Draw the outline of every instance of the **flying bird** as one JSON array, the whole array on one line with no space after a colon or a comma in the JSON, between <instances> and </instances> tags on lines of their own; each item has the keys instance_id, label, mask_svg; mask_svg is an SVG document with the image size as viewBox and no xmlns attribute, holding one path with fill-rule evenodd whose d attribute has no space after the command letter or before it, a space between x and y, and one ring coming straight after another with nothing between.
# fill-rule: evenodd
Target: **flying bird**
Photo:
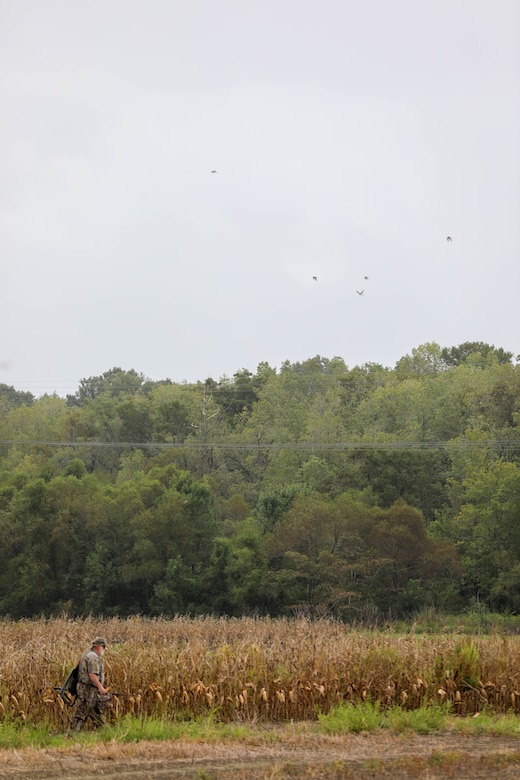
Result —
<instances>
[{"instance_id":1,"label":"flying bird","mask_svg":"<svg viewBox=\"0 0 520 780\"><path fill-rule=\"evenodd\" d=\"M213 174L216 174L217 172L217 170L215 169L213 170L211 170L212 175Z\"/></svg>"},{"instance_id":2,"label":"flying bird","mask_svg":"<svg viewBox=\"0 0 520 780\"><path fill-rule=\"evenodd\" d=\"M361 296L363 295L364 291L364 289L360 291L356 290L357 294Z\"/></svg>"},{"instance_id":3,"label":"flying bird","mask_svg":"<svg viewBox=\"0 0 520 780\"><path fill-rule=\"evenodd\" d=\"M369 276L366 276L365 274L364 279L365 280L369 280Z\"/></svg>"},{"instance_id":4,"label":"flying bird","mask_svg":"<svg viewBox=\"0 0 520 780\"><path fill-rule=\"evenodd\" d=\"M453 241L452 240L451 236L447 236L447 241L449 242Z\"/></svg>"},{"instance_id":5,"label":"flying bird","mask_svg":"<svg viewBox=\"0 0 520 780\"><path fill-rule=\"evenodd\" d=\"M317 282L317 276L313 276L312 279Z\"/></svg>"}]
</instances>

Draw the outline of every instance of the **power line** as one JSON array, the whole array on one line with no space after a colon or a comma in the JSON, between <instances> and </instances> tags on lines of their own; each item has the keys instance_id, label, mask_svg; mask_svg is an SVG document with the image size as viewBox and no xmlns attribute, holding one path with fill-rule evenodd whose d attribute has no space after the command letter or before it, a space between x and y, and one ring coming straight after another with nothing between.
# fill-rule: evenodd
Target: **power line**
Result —
<instances>
[{"instance_id":1,"label":"power line","mask_svg":"<svg viewBox=\"0 0 520 780\"><path fill-rule=\"evenodd\" d=\"M272 442L268 443L220 442L185 442L179 443L169 442L66 441L46 440L0 440L0 445L15 446L46 446L53 447L121 449L130 448L153 449L210 449L259 451L263 450L424 450L445 449L474 450L488 448L499 448L513 451L520 449L520 440L485 440L427 441L396 441L392 442L370 441L359 442L355 441L327 443L317 442Z\"/></svg>"}]
</instances>

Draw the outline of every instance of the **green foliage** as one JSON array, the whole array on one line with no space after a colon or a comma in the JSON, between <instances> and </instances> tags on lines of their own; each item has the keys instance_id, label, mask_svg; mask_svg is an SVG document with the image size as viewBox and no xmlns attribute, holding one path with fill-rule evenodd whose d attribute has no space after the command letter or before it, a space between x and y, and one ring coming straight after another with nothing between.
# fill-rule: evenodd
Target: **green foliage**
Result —
<instances>
[{"instance_id":1,"label":"green foliage","mask_svg":"<svg viewBox=\"0 0 520 780\"><path fill-rule=\"evenodd\" d=\"M513 353L504 350L482 342L466 342L455 347L447 348L443 348L440 353L444 364L448 367L456 366L477 356L484 361L489 362L492 358L501 364L510 363L513 357Z\"/></svg>"},{"instance_id":2,"label":"green foliage","mask_svg":"<svg viewBox=\"0 0 520 780\"><path fill-rule=\"evenodd\" d=\"M391 708L386 712L384 726L397 732L410 731L420 734L428 734L446 728L451 710L451 704L448 702L436 704L426 704L418 708L408 710L404 708L395 706Z\"/></svg>"},{"instance_id":3,"label":"green foliage","mask_svg":"<svg viewBox=\"0 0 520 780\"><path fill-rule=\"evenodd\" d=\"M32 393L24 391L17 391L13 386L9 386L3 383L0 383L0 412L4 413L10 409L25 405L31 406L35 399Z\"/></svg>"},{"instance_id":4,"label":"green foliage","mask_svg":"<svg viewBox=\"0 0 520 780\"><path fill-rule=\"evenodd\" d=\"M28 727L19 719L11 719L3 718L0 729L0 750L18 750L24 748L50 748L64 745L64 739L63 735L53 734L49 729L49 725L45 723L35 724Z\"/></svg>"},{"instance_id":5,"label":"green foliage","mask_svg":"<svg viewBox=\"0 0 520 780\"><path fill-rule=\"evenodd\" d=\"M477 717L465 718L457 718L452 721L451 726L454 730L466 734L474 734L518 737L518 716L513 712L508 713L498 717L494 714L488 713L485 710L479 713Z\"/></svg>"},{"instance_id":6,"label":"green foliage","mask_svg":"<svg viewBox=\"0 0 520 780\"><path fill-rule=\"evenodd\" d=\"M144 376L132 369L128 371L115 367L102 375L81 380L78 390L75 395L71 395L67 396L67 403L71 406L81 406L101 395L107 395L115 398L119 398L125 395L133 395L141 389L146 381Z\"/></svg>"},{"instance_id":7,"label":"green foliage","mask_svg":"<svg viewBox=\"0 0 520 780\"><path fill-rule=\"evenodd\" d=\"M243 368L231 377L188 384L149 380L137 371L116 368L82 381L76 394L64 400L56 396L34 397L0 384L0 610L16 616L57 613L154 614L181 612L235 614L245 611L282 615L300 611L352 620L410 616L428 609L464 611L479 604L481 630L487 630L483 609L504 615L520 611L520 459L520 367L513 364L511 353L478 341L447 348L434 343L419 345L392 370L372 363L348 368L341 358L316 357L297 363L284 362L278 371L261 363L255 374Z\"/></svg>"},{"instance_id":8,"label":"green foliage","mask_svg":"<svg viewBox=\"0 0 520 780\"><path fill-rule=\"evenodd\" d=\"M61 751L75 744L88 748L98 744L108 743L113 745L135 744L142 741L153 742L176 740L210 743L273 745L284 740L284 731L294 726L286 726L277 731L261 729L251 723L219 723L212 716L186 721L154 717L139 718L126 715L107 723L102 729L94 731L85 730L69 739L64 732L56 734L45 721L38 724L26 725L19 719L3 719L0 731L0 750L22 750L26 748ZM300 724L298 732L303 739L307 730L311 737L315 737L316 729L326 734L358 733L388 729L399 732L426 734L444 729L464 735L501 736L516 737L518 733L518 719L513 713L501 716L493 715L483 712L478 717L464 718L450 716L447 707L439 706L423 707L413 711L393 708L385 714L377 707L368 703L362 703L358 708L351 705L339 705L326 714L318 714L318 724Z\"/></svg>"},{"instance_id":9,"label":"green foliage","mask_svg":"<svg viewBox=\"0 0 520 780\"><path fill-rule=\"evenodd\" d=\"M265 532L271 532L275 530L276 526L283 516L290 508L296 495L302 492L302 488L297 485L285 485L260 493L258 501L256 515L260 525Z\"/></svg>"},{"instance_id":10,"label":"green foliage","mask_svg":"<svg viewBox=\"0 0 520 780\"><path fill-rule=\"evenodd\" d=\"M349 703L339 705L326 714L318 713L318 723L325 733L332 734L339 734L347 732L352 732L356 733L361 732L378 730L383 726L384 718L379 701L373 702L367 701L355 704Z\"/></svg>"},{"instance_id":11,"label":"green foliage","mask_svg":"<svg viewBox=\"0 0 520 780\"><path fill-rule=\"evenodd\" d=\"M397 362L396 367L396 373L399 378L403 378L411 376L437 375L444 368L443 363L443 353L440 347L437 343L433 342L425 344L413 349L411 355L406 355Z\"/></svg>"},{"instance_id":12,"label":"green foliage","mask_svg":"<svg viewBox=\"0 0 520 780\"><path fill-rule=\"evenodd\" d=\"M459 689L462 690L469 688L478 688L481 675L481 667L478 648L473 639L463 639L457 645L455 649L455 655L450 664L453 670L453 678Z\"/></svg>"},{"instance_id":13,"label":"green foliage","mask_svg":"<svg viewBox=\"0 0 520 780\"><path fill-rule=\"evenodd\" d=\"M68 462L64 474L68 476L73 476L79 479L83 478L87 473L85 465L82 459L76 458Z\"/></svg>"},{"instance_id":14,"label":"green foliage","mask_svg":"<svg viewBox=\"0 0 520 780\"><path fill-rule=\"evenodd\" d=\"M367 700L356 704L348 703L336 706L327 714L318 713L318 723L325 733L334 734L339 734L347 732L356 732L373 731L383 728L398 732L410 731L420 734L426 734L446 728L450 712L450 704L426 704L411 711L395 705L383 712L380 702L371 702Z\"/></svg>"}]
</instances>

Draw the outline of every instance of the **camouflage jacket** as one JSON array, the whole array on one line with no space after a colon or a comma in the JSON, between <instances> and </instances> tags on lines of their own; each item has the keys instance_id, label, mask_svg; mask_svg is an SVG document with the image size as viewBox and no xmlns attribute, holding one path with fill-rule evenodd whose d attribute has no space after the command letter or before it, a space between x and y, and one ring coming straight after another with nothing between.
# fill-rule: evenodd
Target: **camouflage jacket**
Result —
<instances>
[{"instance_id":1,"label":"camouflage jacket","mask_svg":"<svg viewBox=\"0 0 520 780\"><path fill-rule=\"evenodd\" d=\"M103 686L104 682L104 670L102 658L93 650L89 650L82 655L79 665L78 681L85 684L92 684L89 675L91 673L95 673Z\"/></svg>"}]
</instances>

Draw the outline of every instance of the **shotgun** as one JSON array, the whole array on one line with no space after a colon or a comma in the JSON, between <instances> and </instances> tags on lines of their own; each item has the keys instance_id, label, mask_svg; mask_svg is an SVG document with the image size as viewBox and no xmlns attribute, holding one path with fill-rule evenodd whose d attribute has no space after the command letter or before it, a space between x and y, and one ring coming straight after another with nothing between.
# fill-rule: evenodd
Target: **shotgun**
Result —
<instances>
[{"instance_id":1,"label":"shotgun","mask_svg":"<svg viewBox=\"0 0 520 780\"><path fill-rule=\"evenodd\" d=\"M76 694L74 694L67 688L65 683L63 686L53 686L53 690L59 692L62 699L68 706L73 706L76 698ZM116 692L108 691L113 696L125 696L126 694L122 692Z\"/></svg>"}]
</instances>

